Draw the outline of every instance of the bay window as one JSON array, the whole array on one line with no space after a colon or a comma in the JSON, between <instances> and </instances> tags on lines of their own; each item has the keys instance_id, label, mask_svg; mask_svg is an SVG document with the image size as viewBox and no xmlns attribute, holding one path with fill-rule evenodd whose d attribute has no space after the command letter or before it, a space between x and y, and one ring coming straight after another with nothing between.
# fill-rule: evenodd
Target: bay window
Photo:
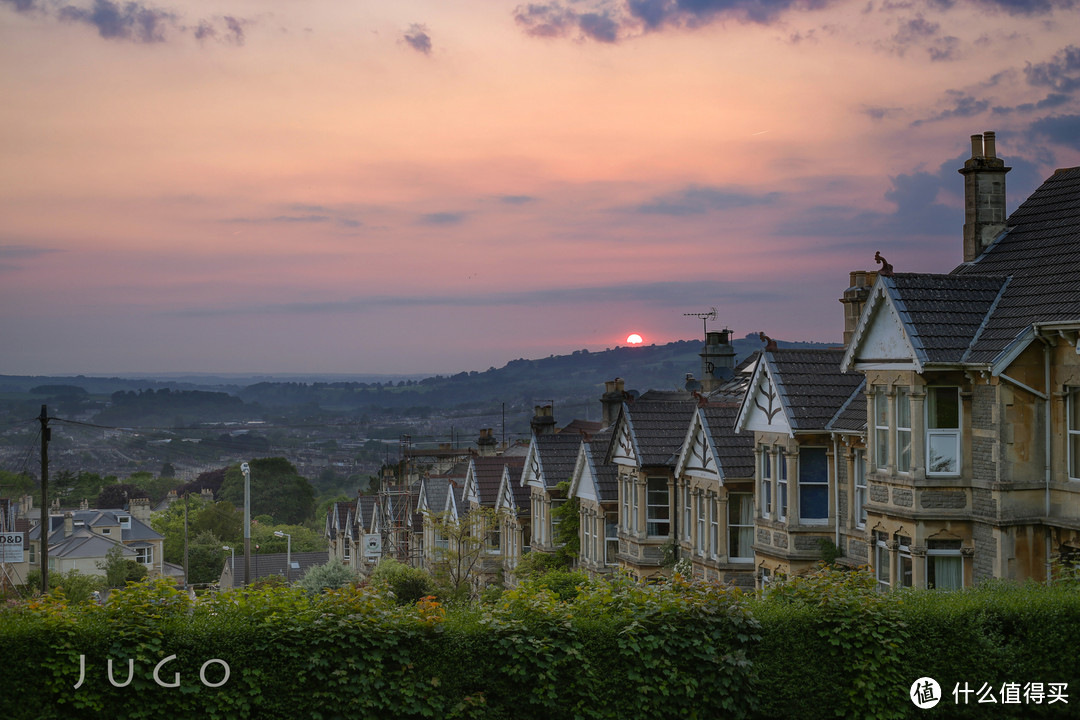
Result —
<instances>
[{"instance_id":1,"label":"bay window","mask_svg":"<svg viewBox=\"0 0 1080 720\"><path fill-rule=\"evenodd\" d=\"M682 515L683 519L682 536L685 541L689 542L692 535L692 525L691 490L688 483L683 483L681 492L682 500Z\"/></svg>"},{"instance_id":2,"label":"bay window","mask_svg":"<svg viewBox=\"0 0 1080 720\"><path fill-rule=\"evenodd\" d=\"M613 512L606 513L605 532L605 552L604 565L611 566L617 564L617 555L619 546L618 541L618 523L617 514Z\"/></svg>"},{"instance_id":3,"label":"bay window","mask_svg":"<svg viewBox=\"0 0 1080 720\"><path fill-rule=\"evenodd\" d=\"M786 455L784 449L778 449L777 507L777 519L781 521L786 521L788 478Z\"/></svg>"},{"instance_id":4,"label":"bay window","mask_svg":"<svg viewBox=\"0 0 1080 720\"><path fill-rule=\"evenodd\" d=\"M761 506L761 517L768 518L771 516L772 504L772 456L767 446L762 446L759 453L760 463L760 467L761 489L759 494L762 499Z\"/></svg>"},{"instance_id":5,"label":"bay window","mask_svg":"<svg viewBox=\"0 0 1080 720\"><path fill-rule=\"evenodd\" d=\"M927 476L956 475L960 473L960 408L959 387L928 387L927 392L926 414L927 412L926 435Z\"/></svg>"},{"instance_id":6,"label":"bay window","mask_svg":"<svg viewBox=\"0 0 1080 720\"><path fill-rule=\"evenodd\" d=\"M706 542L706 510L705 506L706 500L704 493L698 493L697 498L696 516L697 520L697 531L695 545L695 550L698 555L704 555L704 550Z\"/></svg>"},{"instance_id":7,"label":"bay window","mask_svg":"<svg viewBox=\"0 0 1080 720\"><path fill-rule=\"evenodd\" d=\"M866 459L865 452L861 450L856 450L854 456L854 518L856 527L865 527L867 516L866 506L867 498Z\"/></svg>"},{"instance_id":8,"label":"bay window","mask_svg":"<svg viewBox=\"0 0 1080 720\"><path fill-rule=\"evenodd\" d=\"M896 539L898 550L897 583L901 587L913 587L913 562L910 548L911 542L911 538L907 536L897 535Z\"/></svg>"},{"instance_id":9,"label":"bay window","mask_svg":"<svg viewBox=\"0 0 1080 720\"><path fill-rule=\"evenodd\" d=\"M888 546L888 538L887 534L877 531L873 532L874 542L874 566L878 589L882 591L889 590L891 586L890 571L890 549Z\"/></svg>"},{"instance_id":10,"label":"bay window","mask_svg":"<svg viewBox=\"0 0 1080 720\"><path fill-rule=\"evenodd\" d=\"M709 540L710 556L714 558L718 556L719 520L718 522L719 507L719 499L714 495L710 497L710 525Z\"/></svg>"}]
</instances>

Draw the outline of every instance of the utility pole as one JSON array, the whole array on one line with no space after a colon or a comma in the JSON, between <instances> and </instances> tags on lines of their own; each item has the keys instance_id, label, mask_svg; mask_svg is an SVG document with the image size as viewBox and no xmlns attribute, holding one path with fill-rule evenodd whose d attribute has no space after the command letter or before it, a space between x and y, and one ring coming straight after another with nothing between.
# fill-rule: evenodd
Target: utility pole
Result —
<instances>
[{"instance_id":1,"label":"utility pole","mask_svg":"<svg viewBox=\"0 0 1080 720\"><path fill-rule=\"evenodd\" d=\"M185 493L184 506L184 586L185 590L189 584L189 556L188 533L188 501L190 493Z\"/></svg>"},{"instance_id":2,"label":"utility pole","mask_svg":"<svg viewBox=\"0 0 1080 720\"><path fill-rule=\"evenodd\" d=\"M51 430L48 426L47 406L42 404L39 419L41 426L41 504L40 513L41 519L40 532L41 594L45 594L49 591L48 574L49 511L48 504L48 444L51 438Z\"/></svg>"},{"instance_id":3,"label":"utility pole","mask_svg":"<svg viewBox=\"0 0 1080 720\"><path fill-rule=\"evenodd\" d=\"M241 463L241 471L244 476L244 543L245 571L244 584L249 585L251 578L250 572L251 566L250 523L250 465L246 462Z\"/></svg>"}]
</instances>

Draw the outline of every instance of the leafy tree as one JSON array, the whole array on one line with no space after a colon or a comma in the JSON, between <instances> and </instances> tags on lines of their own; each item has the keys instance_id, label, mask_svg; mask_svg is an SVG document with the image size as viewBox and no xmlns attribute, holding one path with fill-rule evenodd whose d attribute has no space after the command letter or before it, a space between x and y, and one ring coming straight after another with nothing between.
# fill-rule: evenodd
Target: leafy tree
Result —
<instances>
[{"instance_id":1,"label":"leafy tree","mask_svg":"<svg viewBox=\"0 0 1080 720\"><path fill-rule=\"evenodd\" d=\"M232 554L222 548L227 543L210 531L202 531L189 542L188 561L188 584L202 584L218 582L225 564L230 561ZM241 575L243 557L241 548L241 562L239 566Z\"/></svg>"},{"instance_id":2,"label":"leafy tree","mask_svg":"<svg viewBox=\"0 0 1080 720\"><path fill-rule=\"evenodd\" d=\"M105 589L105 582L100 576L84 574L77 570L72 570L67 572L49 572L49 578L50 594L57 593L60 589L70 603L81 603L91 600L94 592ZM23 587L26 594L31 594L40 589L41 583L40 569L34 569L27 573L26 583Z\"/></svg>"},{"instance_id":3,"label":"leafy tree","mask_svg":"<svg viewBox=\"0 0 1080 720\"><path fill-rule=\"evenodd\" d=\"M176 472L175 468L171 462L166 461L163 464L160 472L158 477L165 478L176 478Z\"/></svg>"},{"instance_id":4,"label":"leafy tree","mask_svg":"<svg viewBox=\"0 0 1080 720\"><path fill-rule=\"evenodd\" d=\"M485 555L485 537L487 528L493 527L497 520L494 510L486 507L472 509L456 521L451 520L444 514L439 514L434 517L439 535L446 540L446 547L435 547L432 571L440 590L439 594L447 600L461 602L473 599L473 581L481 566L481 562Z\"/></svg>"},{"instance_id":5,"label":"leafy tree","mask_svg":"<svg viewBox=\"0 0 1080 720\"><path fill-rule=\"evenodd\" d=\"M332 556L326 564L311 567L297 584L310 593L319 593L329 588L339 588L357 579L356 573L351 569L345 566L336 556Z\"/></svg>"},{"instance_id":6,"label":"leafy tree","mask_svg":"<svg viewBox=\"0 0 1080 720\"><path fill-rule=\"evenodd\" d=\"M29 493L33 494L38 492L37 482L32 476L25 472L21 473L16 473L5 470L0 470L0 496L7 497L18 497L24 494Z\"/></svg>"},{"instance_id":7,"label":"leafy tree","mask_svg":"<svg viewBox=\"0 0 1080 720\"><path fill-rule=\"evenodd\" d=\"M373 583L385 586L393 592L397 603L403 605L414 604L423 597L434 594L436 590L434 580L431 575L422 569L409 566L389 557L380 560L371 573L370 578Z\"/></svg>"},{"instance_id":8,"label":"leafy tree","mask_svg":"<svg viewBox=\"0 0 1080 720\"><path fill-rule=\"evenodd\" d=\"M133 484L126 483L107 484L99 493L94 503L95 508L123 508L132 498L146 498L150 495L144 490Z\"/></svg>"},{"instance_id":9,"label":"leafy tree","mask_svg":"<svg viewBox=\"0 0 1080 720\"><path fill-rule=\"evenodd\" d=\"M310 481L300 475L294 466L285 458L263 458L250 460L251 474L250 482L251 508L252 515L269 514L278 522L298 524L312 517L315 509L315 493ZM227 468L218 498L231 502L242 507L244 492L244 478L238 465Z\"/></svg>"},{"instance_id":10,"label":"leafy tree","mask_svg":"<svg viewBox=\"0 0 1080 720\"><path fill-rule=\"evenodd\" d=\"M296 525L284 525L260 524L252 527L251 532L252 545L258 545L261 553L285 553L289 547L289 538L275 536L274 532L280 531L291 536L291 549L292 553L305 552L325 551L327 547L327 542L323 533L304 526Z\"/></svg>"}]
</instances>

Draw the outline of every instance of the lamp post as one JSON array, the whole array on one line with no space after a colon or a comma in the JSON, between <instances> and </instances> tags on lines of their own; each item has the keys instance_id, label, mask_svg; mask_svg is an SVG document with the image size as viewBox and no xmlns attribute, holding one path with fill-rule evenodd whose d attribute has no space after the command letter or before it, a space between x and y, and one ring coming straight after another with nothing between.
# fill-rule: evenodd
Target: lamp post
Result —
<instances>
[{"instance_id":1,"label":"lamp post","mask_svg":"<svg viewBox=\"0 0 1080 720\"><path fill-rule=\"evenodd\" d=\"M243 462L240 467L241 471L244 476L244 542L245 570L244 585L250 584L250 570L251 558L250 535L250 467L247 462Z\"/></svg>"},{"instance_id":2,"label":"lamp post","mask_svg":"<svg viewBox=\"0 0 1080 720\"><path fill-rule=\"evenodd\" d=\"M235 587L235 548L225 545L221 547L224 550L230 551L231 555L231 577L233 586Z\"/></svg>"},{"instance_id":3,"label":"lamp post","mask_svg":"<svg viewBox=\"0 0 1080 720\"><path fill-rule=\"evenodd\" d=\"M290 582L291 558L291 534L280 531L275 531L274 535L278 537L286 537L287 541L287 551L286 574L286 583Z\"/></svg>"}]
</instances>

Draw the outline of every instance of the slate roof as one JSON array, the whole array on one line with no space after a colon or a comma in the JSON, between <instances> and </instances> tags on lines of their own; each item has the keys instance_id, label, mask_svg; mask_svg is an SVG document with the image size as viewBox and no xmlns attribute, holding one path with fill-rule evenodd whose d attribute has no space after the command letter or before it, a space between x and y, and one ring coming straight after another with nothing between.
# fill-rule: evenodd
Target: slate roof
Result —
<instances>
[{"instance_id":1,"label":"slate roof","mask_svg":"<svg viewBox=\"0 0 1080 720\"><path fill-rule=\"evenodd\" d=\"M72 511L73 522L77 527L79 523L86 527L116 527L120 526L119 516L130 517L130 528L121 528L120 540L127 542L138 540L158 540L164 537L127 511L115 509L98 510L92 509ZM49 515L49 543L58 542L57 533L62 537L65 517L61 515ZM40 540L40 523L30 531L28 540Z\"/></svg>"},{"instance_id":2,"label":"slate roof","mask_svg":"<svg viewBox=\"0 0 1080 720\"><path fill-rule=\"evenodd\" d=\"M729 478L753 478L755 473L754 438L752 433L736 433L734 427L739 408L736 404L726 403L722 405L712 404L701 409L723 476Z\"/></svg>"},{"instance_id":3,"label":"slate roof","mask_svg":"<svg viewBox=\"0 0 1080 720\"><path fill-rule=\"evenodd\" d=\"M585 435L590 436L594 435L603 428L603 423L599 421L590 421L575 419L562 428L555 432L559 433L578 436Z\"/></svg>"},{"instance_id":4,"label":"slate roof","mask_svg":"<svg viewBox=\"0 0 1080 720\"><path fill-rule=\"evenodd\" d=\"M640 455L639 461L642 466L653 465L674 465L686 435L688 426L698 404L689 393L648 391L631 403L623 403L623 413L629 415Z\"/></svg>"},{"instance_id":5,"label":"slate roof","mask_svg":"<svg viewBox=\"0 0 1080 720\"><path fill-rule=\"evenodd\" d=\"M1047 322L1080 320L1080 167L1056 171L1007 220L1008 231L971 263L961 264L951 274L959 279L978 276L1011 277L1009 282L965 360L974 363L990 363L1034 322Z\"/></svg>"},{"instance_id":6,"label":"slate roof","mask_svg":"<svg viewBox=\"0 0 1080 720\"><path fill-rule=\"evenodd\" d=\"M902 320L908 325L909 337L916 352L924 363L960 363L973 342L979 337L985 322L1009 283L1009 278L1001 276L928 274L920 273L897 273L891 277L882 277L881 281L889 290Z\"/></svg>"},{"instance_id":7,"label":"slate roof","mask_svg":"<svg viewBox=\"0 0 1080 720\"><path fill-rule=\"evenodd\" d=\"M251 575L253 579L278 575L284 577L286 573L286 561L288 554L284 553L263 554L253 553L250 562ZM299 581L311 567L326 564L329 560L329 551L315 551L311 552L291 552L291 561L299 566L291 568L288 576L292 582ZM236 558L234 587L242 582L244 574L244 558L242 553L238 553ZM232 556L225 560L222 576L224 578L231 568Z\"/></svg>"},{"instance_id":8,"label":"slate roof","mask_svg":"<svg viewBox=\"0 0 1080 720\"><path fill-rule=\"evenodd\" d=\"M444 476L430 476L424 480L425 499L430 513L437 514L444 512L446 504L446 499L451 483L451 478Z\"/></svg>"},{"instance_id":9,"label":"slate roof","mask_svg":"<svg viewBox=\"0 0 1080 720\"><path fill-rule=\"evenodd\" d=\"M736 365L731 378L725 381L718 387L706 395L711 402L732 401L736 403L740 402L745 395L752 377L754 364L760 355L760 350L754 352Z\"/></svg>"},{"instance_id":10,"label":"slate roof","mask_svg":"<svg viewBox=\"0 0 1080 720\"><path fill-rule=\"evenodd\" d=\"M510 472L508 485L511 495L510 497L512 506L517 508L518 515L527 514L531 513L531 488L527 485L522 485L520 481L520 472Z\"/></svg>"},{"instance_id":11,"label":"slate roof","mask_svg":"<svg viewBox=\"0 0 1080 720\"><path fill-rule=\"evenodd\" d=\"M49 553L51 557L64 558L104 558L113 547L119 546L125 556L132 558L136 557L136 552L128 546L93 532L85 527L81 527L74 530L71 536L64 538L62 534L58 538L55 533L50 538Z\"/></svg>"},{"instance_id":12,"label":"slate roof","mask_svg":"<svg viewBox=\"0 0 1080 720\"><path fill-rule=\"evenodd\" d=\"M359 528L360 532L368 532L372 529L377 503L377 497L372 495L359 495L356 502L355 521Z\"/></svg>"},{"instance_id":13,"label":"slate roof","mask_svg":"<svg viewBox=\"0 0 1080 720\"><path fill-rule=\"evenodd\" d=\"M843 348L826 348L822 349L781 349L764 352L763 356L774 371L773 379L777 390L787 410L793 431L807 431L822 430L864 380L863 374L858 372L844 373L840 372L840 362L845 352Z\"/></svg>"},{"instance_id":14,"label":"slate roof","mask_svg":"<svg viewBox=\"0 0 1080 720\"><path fill-rule=\"evenodd\" d=\"M864 393L865 387L865 378L849 397L825 427L831 431L842 431L865 432L867 424L867 405Z\"/></svg>"},{"instance_id":15,"label":"slate roof","mask_svg":"<svg viewBox=\"0 0 1080 720\"><path fill-rule=\"evenodd\" d=\"M471 460L480 506L495 507L504 467L509 467L511 476L520 476L524 463L524 457L518 456L494 456L490 457L478 457ZM459 507L459 511L464 511L464 508Z\"/></svg>"},{"instance_id":16,"label":"slate roof","mask_svg":"<svg viewBox=\"0 0 1080 720\"><path fill-rule=\"evenodd\" d=\"M618 502L618 479L616 466L606 462L607 450L613 432L610 426L590 440L586 445L590 460L594 481L600 502Z\"/></svg>"},{"instance_id":17,"label":"slate roof","mask_svg":"<svg viewBox=\"0 0 1080 720\"><path fill-rule=\"evenodd\" d=\"M534 447L539 459L546 488L554 488L561 482L569 482L573 474L582 438L580 434L570 433L557 433L555 434L542 434L533 436Z\"/></svg>"}]
</instances>

